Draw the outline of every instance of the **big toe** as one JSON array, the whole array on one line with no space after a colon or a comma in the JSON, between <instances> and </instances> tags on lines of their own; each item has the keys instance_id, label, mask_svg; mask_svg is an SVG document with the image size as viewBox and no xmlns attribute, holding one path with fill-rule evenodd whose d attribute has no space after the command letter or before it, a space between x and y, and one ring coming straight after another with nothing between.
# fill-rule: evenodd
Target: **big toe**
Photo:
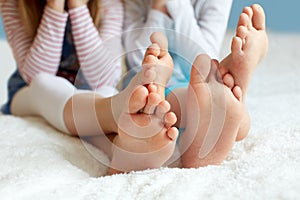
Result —
<instances>
[{"instance_id":1,"label":"big toe","mask_svg":"<svg viewBox=\"0 0 300 200\"><path fill-rule=\"evenodd\" d=\"M166 37L163 33L159 32L154 32L150 37L150 39L153 44L157 44L160 48L162 51L163 52L167 52L168 48L168 41Z\"/></svg>"},{"instance_id":2,"label":"big toe","mask_svg":"<svg viewBox=\"0 0 300 200\"><path fill-rule=\"evenodd\" d=\"M137 86L133 91L131 95L129 100L129 104L128 109L129 109L129 113L136 113L142 109L144 108L147 103L148 91L146 87L142 86Z\"/></svg>"},{"instance_id":3,"label":"big toe","mask_svg":"<svg viewBox=\"0 0 300 200\"><path fill-rule=\"evenodd\" d=\"M251 7L253 11L252 23L255 29L260 30L265 30L265 14L263 9L259 4L255 4L251 6Z\"/></svg>"},{"instance_id":4,"label":"big toe","mask_svg":"<svg viewBox=\"0 0 300 200\"><path fill-rule=\"evenodd\" d=\"M207 78L209 74L210 71L211 59L208 55L204 54L200 54L202 55L197 56L193 64L191 72L190 83L191 84L204 83Z\"/></svg>"}]
</instances>

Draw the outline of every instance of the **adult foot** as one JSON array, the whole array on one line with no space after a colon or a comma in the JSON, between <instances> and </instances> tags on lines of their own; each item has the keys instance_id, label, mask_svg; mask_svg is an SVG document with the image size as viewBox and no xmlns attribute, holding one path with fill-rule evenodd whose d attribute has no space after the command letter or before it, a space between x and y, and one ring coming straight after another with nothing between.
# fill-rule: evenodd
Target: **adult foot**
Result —
<instances>
[{"instance_id":1,"label":"adult foot","mask_svg":"<svg viewBox=\"0 0 300 200\"><path fill-rule=\"evenodd\" d=\"M138 86L133 92L129 102L128 110L124 110L119 118L118 125L119 128L118 133L113 142L111 167L110 170L110 174L113 174L123 172L127 172L161 167L171 156L173 154L178 134L178 130L174 127L172 127L176 121L175 113L169 112L170 106L168 102L161 99L156 90L156 87L150 86L152 88L147 88L143 86ZM147 109L152 114L147 114L140 111Z\"/></svg>"},{"instance_id":2,"label":"adult foot","mask_svg":"<svg viewBox=\"0 0 300 200\"><path fill-rule=\"evenodd\" d=\"M218 62L210 59L207 55L200 55L195 60L192 69L190 82L187 94L187 114L186 129L179 141L179 146L183 156L181 158L183 167L199 167L214 164L219 164L225 159L232 147L236 139L238 130L241 122L241 117L245 111L242 101L242 89L238 86L230 88L223 84L222 79L218 71Z\"/></svg>"},{"instance_id":3,"label":"adult foot","mask_svg":"<svg viewBox=\"0 0 300 200\"><path fill-rule=\"evenodd\" d=\"M243 102L246 96L249 83L253 72L262 58L266 55L268 48L268 38L266 33L265 20L265 14L263 8L257 4L255 4L250 7L245 7L242 13L239 18L238 25L236 31L236 36L233 38L231 48L231 54L226 57L220 64L219 69L223 79L224 84L231 88L235 86L232 80L228 75L229 72L233 76L235 84L239 86L242 90L243 94Z\"/></svg>"}]
</instances>

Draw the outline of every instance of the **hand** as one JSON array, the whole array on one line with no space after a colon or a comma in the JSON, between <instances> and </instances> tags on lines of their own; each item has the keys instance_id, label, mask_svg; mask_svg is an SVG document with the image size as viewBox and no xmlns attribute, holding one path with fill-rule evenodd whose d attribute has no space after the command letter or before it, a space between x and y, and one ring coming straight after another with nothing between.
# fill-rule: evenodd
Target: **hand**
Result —
<instances>
[{"instance_id":1,"label":"hand","mask_svg":"<svg viewBox=\"0 0 300 200\"><path fill-rule=\"evenodd\" d=\"M62 13L64 12L65 0L47 0L47 5L53 9Z\"/></svg>"},{"instance_id":2,"label":"hand","mask_svg":"<svg viewBox=\"0 0 300 200\"><path fill-rule=\"evenodd\" d=\"M168 11L166 7L166 4L168 0L153 0L152 7L154 9L162 12L168 15L169 15Z\"/></svg>"},{"instance_id":3,"label":"hand","mask_svg":"<svg viewBox=\"0 0 300 200\"><path fill-rule=\"evenodd\" d=\"M153 0L152 7L161 8L161 7L165 7L168 0Z\"/></svg>"},{"instance_id":4,"label":"hand","mask_svg":"<svg viewBox=\"0 0 300 200\"><path fill-rule=\"evenodd\" d=\"M70 9L79 7L85 5L90 1L88 0L68 0L68 8Z\"/></svg>"}]
</instances>

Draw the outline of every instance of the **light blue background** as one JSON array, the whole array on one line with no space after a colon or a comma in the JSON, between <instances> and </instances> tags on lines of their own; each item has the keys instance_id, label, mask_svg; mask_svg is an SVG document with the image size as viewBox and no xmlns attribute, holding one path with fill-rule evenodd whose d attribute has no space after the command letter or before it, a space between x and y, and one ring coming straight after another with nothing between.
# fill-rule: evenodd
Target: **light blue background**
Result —
<instances>
[{"instance_id":1,"label":"light blue background","mask_svg":"<svg viewBox=\"0 0 300 200\"><path fill-rule=\"evenodd\" d=\"M267 17L267 25L268 29L273 31L288 32L300 32L300 0L255 0L257 1L251 0L234 0L232 8L231 16L229 22L229 28L234 29L236 25L239 15L241 12L243 7L255 3L259 3L264 7ZM5 37L2 24L0 20L0 39Z\"/></svg>"},{"instance_id":2,"label":"light blue background","mask_svg":"<svg viewBox=\"0 0 300 200\"><path fill-rule=\"evenodd\" d=\"M239 16L244 6L250 5L254 3L259 3L264 9L266 13L267 27L268 29L273 31L288 32L300 32L300 0L243 0L234 0L233 3L231 15L229 22L229 28L235 28Z\"/></svg>"}]
</instances>

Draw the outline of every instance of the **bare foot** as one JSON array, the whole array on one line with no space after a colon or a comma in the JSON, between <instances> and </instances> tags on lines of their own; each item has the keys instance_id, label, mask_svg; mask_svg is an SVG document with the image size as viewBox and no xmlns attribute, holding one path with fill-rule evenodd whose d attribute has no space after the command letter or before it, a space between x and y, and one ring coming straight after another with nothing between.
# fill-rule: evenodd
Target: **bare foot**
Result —
<instances>
[{"instance_id":1,"label":"bare foot","mask_svg":"<svg viewBox=\"0 0 300 200\"><path fill-rule=\"evenodd\" d=\"M165 97L165 88L167 84L169 79L171 78L174 66L173 60L171 56L168 51L168 41L164 34L157 32L156 32L151 35L150 39L152 43L148 48L145 54L142 66L144 67L142 68L154 68L156 71L156 78L153 82L157 87L158 91L157 91L160 96L164 99Z\"/></svg>"},{"instance_id":2,"label":"bare foot","mask_svg":"<svg viewBox=\"0 0 300 200\"><path fill-rule=\"evenodd\" d=\"M112 98L112 104L114 107L114 115L117 120L119 115L120 116L123 109L124 101L128 100L132 94L132 92L137 86L146 85L152 84L156 86L157 90L156 92L158 93L161 99L165 99L165 88L172 74L174 66L173 60L168 51L168 42L166 37L162 33L156 32L151 35L150 39L152 43L148 48L145 54L144 59L142 65L142 70L133 77L129 84L127 88L117 95ZM145 110L146 114L148 111L146 108Z\"/></svg>"},{"instance_id":3,"label":"bare foot","mask_svg":"<svg viewBox=\"0 0 300 200\"><path fill-rule=\"evenodd\" d=\"M236 36L233 38L231 48L231 54L226 57L220 64L219 70L223 78L224 84L233 89L234 85L232 80L227 74L229 73L233 76L235 84L239 86L242 90L243 94L243 102L245 98L251 77L252 77L253 72L259 63L266 54L268 49L268 38L266 33L265 20L265 14L263 8L257 4L255 4L250 7L245 7L239 19L238 24L236 31Z\"/></svg>"},{"instance_id":4,"label":"bare foot","mask_svg":"<svg viewBox=\"0 0 300 200\"><path fill-rule=\"evenodd\" d=\"M238 86L230 88L223 84L222 79L218 71L218 62L210 59L207 55L199 55L194 62L191 74L190 84L188 88L187 99L187 114L186 129L180 138L179 145L181 152L183 153L181 158L183 167L199 167L214 164L220 164L226 157L234 144L240 125L244 107L242 101L242 89Z\"/></svg>"},{"instance_id":5,"label":"bare foot","mask_svg":"<svg viewBox=\"0 0 300 200\"><path fill-rule=\"evenodd\" d=\"M168 52L168 43L166 37L160 33L153 33L150 38L152 43L146 51L142 66L142 70L132 79L128 87L118 95L112 98L112 105L117 107L115 114L118 124L118 136L114 139L114 144L112 162L110 173L126 172L134 170L139 170L160 167L167 161L174 151L177 135L177 129L172 127L177 120L175 114L169 111L170 107L169 103L164 100L165 87L171 76L173 71L173 61Z\"/></svg>"},{"instance_id":6,"label":"bare foot","mask_svg":"<svg viewBox=\"0 0 300 200\"><path fill-rule=\"evenodd\" d=\"M242 100L245 104L246 95L250 80L252 76L253 72L259 63L266 54L268 49L268 38L266 33L265 20L265 15L264 11L262 7L256 4L255 4L250 7L245 7L239 19L238 24L236 31L236 35L233 39L231 49L232 53L223 60L220 64L219 70L223 78L223 83L233 90L236 85L240 87L242 91ZM250 118L249 113L245 110L236 140L239 141L246 137L249 131L250 127Z\"/></svg>"},{"instance_id":7,"label":"bare foot","mask_svg":"<svg viewBox=\"0 0 300 200\"><path fill-rule=\"evenodd\" d=\"M160 167L170 158L174 151L178 134L178 130L174 127L172 127L175 123L177 119L175 113L169 112L170 106L168 102L161 99L154 86L147 90L145 87L141 86L135 89L129 102L128 110L123 112L120 117L118 123L119 129L118 133L113 142L112 158L110 172L111 174L156 168ZM151 114L146 114L140 111L148 107ZM150 91L148 96L148 90Z\"/></svg>"}]
</instances>

